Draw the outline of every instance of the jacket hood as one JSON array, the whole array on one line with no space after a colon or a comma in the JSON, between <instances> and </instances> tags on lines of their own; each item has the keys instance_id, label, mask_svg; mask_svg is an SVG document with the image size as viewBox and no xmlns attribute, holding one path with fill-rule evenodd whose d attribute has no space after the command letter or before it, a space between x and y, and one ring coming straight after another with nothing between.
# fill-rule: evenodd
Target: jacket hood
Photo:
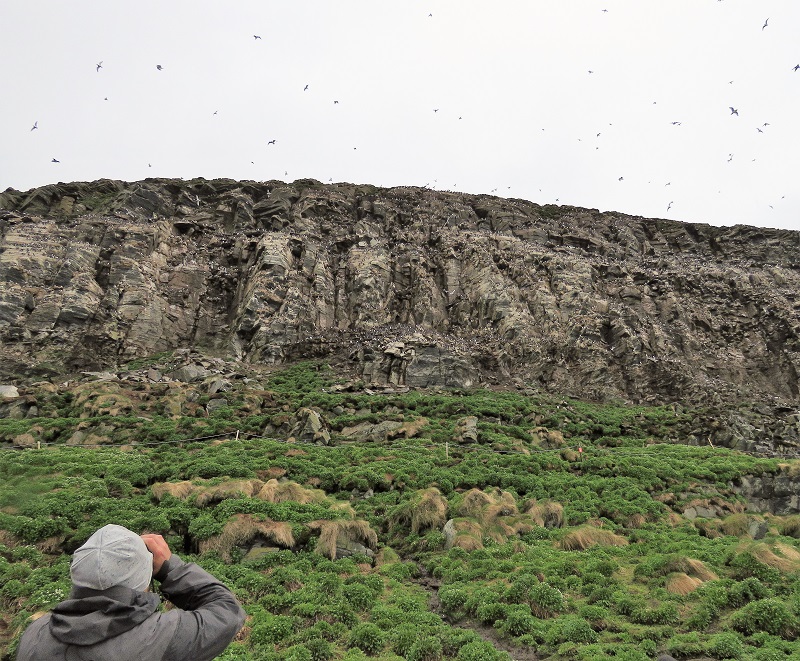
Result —
<instances>
[{"instance_id":1,"label":"jacket hood","mask_svg":"<svg viewBox=\"0 0 800 661\"><path fill-rule=\"evenodd\" d=\"M83 646L92 645L120 634L140 624L155 612L161 599L153 593L136 591L121 585L105 590L96 590L74 587L69 599L60 603L53 609L49 625L51 633L58 640L67 644Z\"/></svg>"}]
</instances>

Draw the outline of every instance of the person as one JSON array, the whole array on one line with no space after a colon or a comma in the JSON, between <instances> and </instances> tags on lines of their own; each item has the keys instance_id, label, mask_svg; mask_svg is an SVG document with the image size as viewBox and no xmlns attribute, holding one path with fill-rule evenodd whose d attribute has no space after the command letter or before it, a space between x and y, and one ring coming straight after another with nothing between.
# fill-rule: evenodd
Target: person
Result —
<instances>
[{"instance_id":1,"label":"person","mask_svg":"<svg viewBox=\"0 0 800 661\"><path fill-rule=\"evenodd\" d=\"M73 555L70 568L72 588L69 598L30 624L23 634L18 647L16 661L87 661L100 659L110 661L209 661L222 653L244 624L245 612L231 591L214 577L194 563L188 563L172 554L163 536L155 534L137 535L123 526L109 524L96 531ZM161 591L177 608L165 611L159 609L160 597L149 590L151 578L160 582Z\"/></svg>"}]
</instances>

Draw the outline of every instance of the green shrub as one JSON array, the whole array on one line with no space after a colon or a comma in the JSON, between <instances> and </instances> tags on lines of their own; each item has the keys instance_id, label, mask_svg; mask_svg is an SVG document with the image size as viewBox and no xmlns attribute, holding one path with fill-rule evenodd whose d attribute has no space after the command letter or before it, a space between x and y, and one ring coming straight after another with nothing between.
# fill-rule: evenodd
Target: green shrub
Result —
<instances>
[{"instance_id":1,"label":"green shrub","mask_svg":"<svg viewBox=\"0 0 800 661\"><path fill-rule=\"evenodd\" d=\"M707 654L717 659L737 659L741 657L743 650L743 645L738 635L728 632L723 632L712 636L707 645Z\"/></svg>"},{"instance_id":2,"label":"green shrub","mask_svg":"<svg viewBox=\"0 0 800 661\"><path fill-rule=\"evenodd\" d=\"M312 661L328 661L333 658L334 649L330 642L322 638L313 638L304 643L310 652Z\"/></svg>"},{"instance_id":3,"label":"green shrub","mask_svg":"<svg viewBox=\"0 0 800 661\"><path fill-rule=\"evenodd\" d=\"M785 604L777 599L771 598L752 602L746 605L731 616L730 621L732 628L746 634L753 634L757 632L764 632L784 637L791 635L791 629L795 618Z\"/></svg>"},{"instance_id":4,"label":"green shrub","mask_svg":"<svg viewBox=\"0 0 800 661\"><path fill-rule=\"evenodd\" d=\"M529 602L532 610L538 617L548 617L563 610L564 605L563 598L561 591L547 583L537 583L530 588L528 595Z\"/></svg>"},{"instance_id":5,"label":"green shrub","mask_svg":"<svg viewBox=\"0 0 800 661\"><path fill-rule=\"evenodd\" d=\"M378 626L370 622L363 622L356 625L351 631L348 641L348 647L356 647L373 656L382 649L384 645L384 634Z\"/></svg>"},{"instance_id":6,"label":"green shrub","mask_svg":"<svg viewBox=\"0 0 800 661\"><path fill-rule=\"evenodd\" d=\"M407 661L437 661L442 658L443 651L441 642L437 637L428 635L423 635L414 642L408 652L406 657Z\"/></svg>"},{"instance_id":7,"label":"green shrub","mask_svg":"<svg viewBox=\"0 0 800 661\"><path fill-rule=\"evenodd\" d=\"M506 653L497 651L489 642L483 641L475 641L465 645L460 649L456 658L459 661L503 661L509 658Z\"/></svg>"},{"instance_id":8,"label":"green shrub","mask_svg":"<svg viewBox=\"0 0 800 661\"><path fill-rule=\"evenodd\" d=\"M390 632L389 636L390 646L392 650L400 656L407 657L418 636L418 629L414 626L410 624L401 624Z\"/></svg>"},{"instance_id":9,"label":"green shrub","mask_svg":"<svg viewBox=\"0 0 800 661\"><path fill-rule=\"evenodd\" d=\"M439 588L438 595L442 607L447 611L452 613L463 610L467 601L467 590L460 584L451 584Z\"/></svg>"},{"instance_id":10,"label":"green shrub","mask_svg":"<svg viewBox=\"0 0 800 661\"><path fill-rule=\"evenodd\" d=\"M283 653L282 658L285 661L314 661L312 653L306 645L298 644L290 647Z\"/></svg>"},{"instance_id":11,"label":"green shrub","mask_svg":"<svg viewBox=\"0 0 800 661\"><path fill-rule=\"evenodd\" d=\"M258 618L251 631L250 639L255 645L266 646L281 642L291 636L294 631L295 625L295 618L289 616L266 614Z\"/></svg>"},{"instance_id":12,"label":"green shrub","mask_svg":"<svg viewBox=\"0 0 800 661\"><path fill-rule=\"evenodd\" d=\"M515 605L507 607L505 619L501 622L500 629L504 632L515 637L524 635L533 631L536 625L536 621L527 605Z\"/></svg>"},{"instance_id":13,"label":"green shrub","mask_svg":"<svg viewBox=\"0 0 800 661\"><path fill-rule=\"evenodd\" d=\"M547 635L547 642L551 645L556 645L564 643L575 643L579 644L594 643L598 641L598 635L585 620L577 616L571 615L566 615L555 620Z\"/></svg>"},{"instance_id":14,"label":"green shrub","mask_svg":"<svg viewBox=\"0 0 800 661\"><path fill-rule=\"evenodd\" d=\"M731 586L728 595L729 603L733 606L737 608L753 601L767 598L771 596L771 592L756 576L751 576Z\"/></svg>"},{"instance_id":15,"label":"green shrub","mask_svg":"<svg viewBox=\"0 0 800 661\"><path fill-rule=\"evenodd\" d=\"M357 611L363 611L372 607L376 601L376 596L375 592L365 585L357 583L352 583L343 585L343 595L346 601Z\"/></svg>"}]
</instances>

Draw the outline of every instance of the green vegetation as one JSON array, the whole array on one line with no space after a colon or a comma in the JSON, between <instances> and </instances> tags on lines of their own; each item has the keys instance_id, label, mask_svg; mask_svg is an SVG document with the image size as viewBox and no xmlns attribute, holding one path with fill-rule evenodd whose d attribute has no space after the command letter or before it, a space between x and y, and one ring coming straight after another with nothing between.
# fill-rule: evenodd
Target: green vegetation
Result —
<instances>
[{"instance_id":1,"label":"green vegetation","mask_svg":"<svg viewBox=\"0 0 800 661\"><path fill-rule=\"evenodd\" d=\"M797 518L751 515L730 484L743 476L776 473L798 476L798 467L717 448L681 444L705 419L704 412L594 404L558 398L484 391L389 394L338 391L331 368L307 361L272 375L266 382L235 386L224 393L226 405L209 412L210 395L201 385L140 387L124 382L78 384L69 391L36 393L37 416L0 420L0 575L0 657L9 659L30 616L59 602L69 591L69 554L105 522L164 534L175 552L199 563L232 587L250 615L242 634L221 659L399 659L476 661L509 659L503 648L535 648L540 656L558 659L648 659L660 652L717 659L800 659L800 552ZM300 408L317 412L330 432L330 446L301 442L298 421ZM477 418L477 442L465 442L458 432L466 416ZM716 512L714 519L688 519L682 512L699 507ZM747 533L753 520L767 525L766 537L754 539ZM157 357L130 368L158 364Z\"/></svg>"}]
</instances>

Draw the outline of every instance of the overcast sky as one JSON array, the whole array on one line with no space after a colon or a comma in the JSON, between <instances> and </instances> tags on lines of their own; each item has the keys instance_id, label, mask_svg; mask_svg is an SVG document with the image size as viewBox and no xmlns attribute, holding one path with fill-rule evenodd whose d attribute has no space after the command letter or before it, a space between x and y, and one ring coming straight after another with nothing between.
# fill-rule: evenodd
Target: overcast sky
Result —
<instances>
[{"instance_id":1,"label":"overcast sky","mask_svg":"<svg viewBox=\"0 0 800 661\"><path fill-rule=\"evenodd\" d=\"M744 224L800 230L800 67L800 0L317 0L171 1L7 0L0 5L2 87L0 107L0 188L27 189L52 182L159 177L343 181L384 186L413 185L618 211L636 215L718 225Z\"/></svg>"}]
</instances>

